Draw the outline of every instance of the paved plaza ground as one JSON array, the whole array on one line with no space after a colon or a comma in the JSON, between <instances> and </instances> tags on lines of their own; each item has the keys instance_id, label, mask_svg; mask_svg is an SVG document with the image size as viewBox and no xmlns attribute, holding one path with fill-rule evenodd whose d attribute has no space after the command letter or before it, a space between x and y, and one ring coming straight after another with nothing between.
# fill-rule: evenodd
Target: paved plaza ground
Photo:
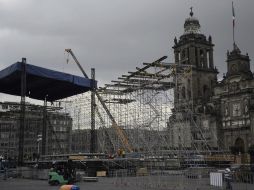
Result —
<instances>
[{"instance_id":1,"label":"paved plaza ground","mask_svg":"<svg viewBox=\"0 0 254 190\"><path fill-rule=\"evenodd\" d=\"M120 190L118 189L125 190L150 190L154 189L159 190L190 190L220 190L223 188L213 187L209 185L209 179L199 179L201 180L193 179L185 179L187 180L178 179L176 175L175 177L166 179L171 181L167 183L161 178L161 184L156 186L152 181L152 177L144 177L112 178L99 178L99 182L78 182L77 184L81 190ZM61 186L49 186L46 180L39 180L21 179L13 178L5 180L0 179L0 190L58 190ZM254 190L254 184L237 183L233 183L233 190Z\"/></svg>"}]
</instances>

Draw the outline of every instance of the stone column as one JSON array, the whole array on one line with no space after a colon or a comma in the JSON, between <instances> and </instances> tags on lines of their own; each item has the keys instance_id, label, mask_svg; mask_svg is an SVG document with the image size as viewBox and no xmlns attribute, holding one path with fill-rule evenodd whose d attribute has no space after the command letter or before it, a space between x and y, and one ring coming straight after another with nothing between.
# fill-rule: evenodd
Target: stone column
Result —
<instances>
[{"instance_id":1,"label":"stone column","mask_svg":"<svg viewBox=\"0 0 254 190\"><path fill-rule=\"evenodd\" d=\"M175 56L175 62L178 63L179 61L179 51L176 51L174 52Z\"/></svg>"},{"instance_id":2,"label":"stone column","mask_svg":"<svg viewBox=\"0 0 254 190\"><path fill-rule=\"evenodd\" d=\"M196 63L195 58L196 60L195 53L195 47L192 47L192 45L189 49L189 58L188 56L190 65L195 65L195 61Z\"/></svg>"},{"instance_id":3,"label":"stone column","mask_svg":"<svg viewBox=\"0 0 254 190\"><path fill-rule=\"evenodd\" d=\"M200 62L200 48L198 47L196 48L197 54L197 64L196 62L197 67L201 67Z\"/></svg>"},{"instance_id":4,"label":"stone column","mask_svg":"<svg viewBox=\"0 0 254 190\"><path fill-rule=\"evenodd\" d=\"M207 51L205 48L203 51L204 64L204 68L208 68L208 62Z\"/></svg>"},{"instance_id":5,"label":"stone column","mask_svg":"<svg viewBox=\"0 0 254 190\"><path fill-rule=\"evenodd\" d=\"M209 52L209 64L211 69L215 68L214 67L213 60L213 49L210 49Z\"/></svg>"}]
</instances>

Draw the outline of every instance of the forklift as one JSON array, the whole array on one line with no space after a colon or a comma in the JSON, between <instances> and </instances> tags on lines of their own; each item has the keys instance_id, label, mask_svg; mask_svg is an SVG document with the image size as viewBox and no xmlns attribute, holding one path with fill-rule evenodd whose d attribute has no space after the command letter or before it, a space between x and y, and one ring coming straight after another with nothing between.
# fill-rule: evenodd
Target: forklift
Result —
<instances>
[{"instance_id":1,"label":"forklift","mask_svg":"<svg viewBox=\"0 0 254 190\"><path fill-rule=\"evenodd\" d=\"M49 173L49 177L48 181L49 185L57 185L74 184L72 183L76 182L76 172L74 162L73 164L72 160L68 160L67 162L62 161L60 162L54 162L52 165L52 167Z\"/></svg>"}]
</instances>

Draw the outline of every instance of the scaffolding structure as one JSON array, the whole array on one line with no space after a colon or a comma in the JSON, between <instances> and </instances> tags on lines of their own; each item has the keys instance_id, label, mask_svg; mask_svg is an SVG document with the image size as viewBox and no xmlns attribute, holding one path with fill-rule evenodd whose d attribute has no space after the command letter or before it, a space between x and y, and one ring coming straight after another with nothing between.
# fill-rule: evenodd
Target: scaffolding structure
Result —
<instances>
[{"instance_id":1,"label":"scaffolding structure","mask_svg":"<svg viewBox=\"0 0 254 190\"><path fill-rule=\"evenodd\" d=\"M149 175L141 179L131 182L126 177L131 175L130 166L131 160L126 160L126 162L121 162L121 170L111 171L114 172L110 175L116 177L115 184L118 185L128 184L134 188L166 189L168 184L165 175L171 175L170 171L164 171L170 168L180 168L185 165L190 167L193 162L205 164L202 157L192 159L194 155L205 154L209 153L209 146L199 147L194 144L187 148L183 141L179 141L179 146L173 147L170 138L175 134L171 134L169 128L174 125L178 124L185 128L191 127L190 136L193 129L197 130L203 135L202 130L194 118L193 102L192 97L187 101L175 98L179 92L178 86L181 86L184 80L192 80L192 67L190 66L163 62L167 57L165 56L151 63L143 63L143 67L136 67L136 70L123 75L100 88L97 91L113 117L118 126L124 133L131 147L132 151L128 152L113 126L112 121L97 98L95 101L95 111L96 147L96 152L103 152L114 157L143 158L145 162L137 166L138 170L136 175ZM74 128L79 129L90 128L91 124L91 94L87 93L67 99L64 108L72 115ZM180 181L185 181L185 170L173 175L179 175L179 180L175 182L175 187L182 187ZM205 136L201 135L202 141L205 145L207 144L207 140ZM186 117L176 117L181 113L185 113ZM123 156L123 150L127 154ZM193 94L191 90L189 94Z\"/></svg>"},{"instance_id":2,"label":"scaffolding structure","mask_svg":"<svg viewBox=\"0 0 254 190\"><path fill-rule=\"evenodd\" d=\"M136 71L130 72L121 76L116 80L112 80L111 83L97 89L98 93L112 115L117 125L123 132L127 138L133 152L141 152L148 155L158 155L159 153L166 152L176 156L176 152L184 152L189 154L190 150L186 148L184 144L181 144L177 147L173 147L170 140L173 134L170 134L169 128L176 123L183 125L190 125L202 134L202 131L194 120L193 107L193 100L191 99L185 103L179 99L174 99L179 92L178 86L188 77L191 82L192 71L192 67L187 65L182 65L162 62L168 57L164 56L151 63L144 63L142 68L136 67ZM113 154L122 149L127 152L124 143L118 135L107 112L103 108L97 97L95 101L95 123L97 143L96 148L96 152L105 152ZM91 113L91 94L85 93L66 100L65 107L71 114L73 118L73 123L74 129L90 128L92 118L90 117L93 111ZM201 150L193 144L194 151L197 155L202 151L208 151L209 145L205 149ZM183 112L189 116L180 118L176 118L175 115ZM205 145L207 139L201 135ZM175 114L172 118L172 109ZM192 94L192 91L186 93Z\"/></svg>"}]
</instances>

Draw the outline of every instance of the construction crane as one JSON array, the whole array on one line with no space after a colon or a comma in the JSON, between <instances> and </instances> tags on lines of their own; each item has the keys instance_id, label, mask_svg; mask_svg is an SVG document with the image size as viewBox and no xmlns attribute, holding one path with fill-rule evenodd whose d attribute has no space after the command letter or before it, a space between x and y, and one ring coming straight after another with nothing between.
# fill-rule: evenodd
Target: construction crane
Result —
<instances>
[{"instance_id":1,"label":"construction crane","mask_svg":"<svg viewBox=\"0 0 254 190\"><path fill-rule=\"evenodd\" d=\"M118 126L113 116L110 112L99 93L95 89L95 94L109 117L112 123L112 126L115 130L117 134L117 135L120 139L120 140L126 151L131 152L133 151L131 146L126 135L123 130L123 129ZM85 77L89 79L88 75L87 75L82 67L74 54L71 49L65 49L66 52L70 54L81 71Z\"/></svg>"}]
</instances>

